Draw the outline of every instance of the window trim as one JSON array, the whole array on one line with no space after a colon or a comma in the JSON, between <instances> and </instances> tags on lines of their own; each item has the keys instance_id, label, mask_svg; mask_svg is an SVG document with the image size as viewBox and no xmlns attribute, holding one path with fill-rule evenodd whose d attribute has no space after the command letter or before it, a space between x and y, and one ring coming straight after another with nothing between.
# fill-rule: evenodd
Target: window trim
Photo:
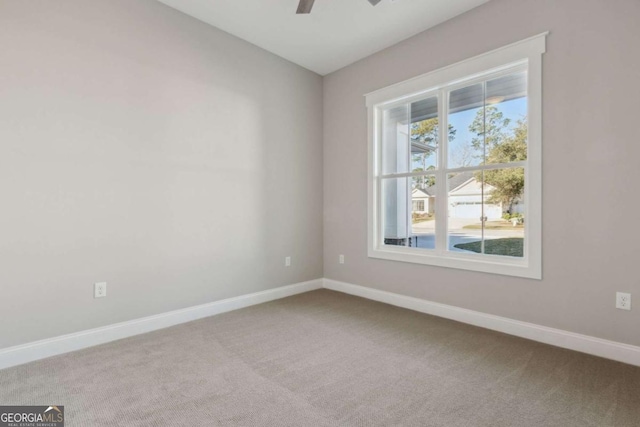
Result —
<instances>
[{"instance_id":1,"label":"window trim","mask_svg":"<svg viewBox=\"0 0 640 427\"><path fill-rule=\"evenodd\" d=\"M368 257L422 264L535 279L542 279L542 196L542 56L546 51L547 32L529 38L428 73L381 89L365 95L368 114ZM481 255L397 246L381 245L380 230L382 216L380 199L379 176L381 158L379 154L381 126L381 110L397 103L405 103L433 95L438 96L439 122L446 127L447 99L437 95L446 87L445 94L455 86L471 84L475 81L515 69L522 66L528 73L528 154L525 171L526 192L524 201L527 211L527 219L525 223L525 256L521 259L485 254ZM446 233L438 233L436 237L440 247L446 247ZM440 197L436 209L446 213L446 198ZM438 172L443 173L442 165L439 161ZM439 156L447 155L441 148ZM479 167L470 167L475 170Z\"/></svg>"}]
</instances>

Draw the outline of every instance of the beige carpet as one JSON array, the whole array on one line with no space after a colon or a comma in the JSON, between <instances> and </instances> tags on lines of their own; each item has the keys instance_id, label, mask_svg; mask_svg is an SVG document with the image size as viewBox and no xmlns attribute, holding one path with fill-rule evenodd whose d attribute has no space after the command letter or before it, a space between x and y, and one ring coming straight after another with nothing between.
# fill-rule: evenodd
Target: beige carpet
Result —
<instances>
[{"instance_id":1,"label":"beige carpet","mask_svg":"<svg viewBox=\"0 0 640 427\"><path fill-rule=\"evenodd\" d=\"M437 426L640 426L640 368L625 365L326 290L304 294L6 370L0 371L0 404L64 404L68 426Z\"/></svg>"}]
</instances>

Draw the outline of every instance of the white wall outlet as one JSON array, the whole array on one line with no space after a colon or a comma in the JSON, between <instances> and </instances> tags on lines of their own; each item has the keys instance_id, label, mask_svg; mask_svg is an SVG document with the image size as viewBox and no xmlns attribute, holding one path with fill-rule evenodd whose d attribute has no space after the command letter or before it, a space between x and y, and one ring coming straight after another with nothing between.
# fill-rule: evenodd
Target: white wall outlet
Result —
<instances>
[{"instance_id":1,"label":"white wall outlet","mask_svg":"<svg viewBox=\"0 0 640 427\"><path fill-rule=\"evenodd\" d=\"M616 295L616 308L624 310L631 310L631 294L627 293L617 292Z\"/></svg>"},{"instance_id":2,"label":"white wall outlet","mask_svg":"<svg viewBox=\"0 0 640 427\"><path fill-rule=\"evenodd\" d=\"M285 257L285 265L286 267L290 267L291 265L291 258L292 257L289 256Z\"/></svg>"},{"instance_id":3,"label":"white wall outlet","mask_svg":"<svg viewBox=\"0 0 640 427\"><path fill-rule=\"evenodd\" d=\"M339 264L344 264L345 262L345 256L342 254L340 254L339 257Z\"/></svg>"},{"instance_id":4,"label":"white wall outlet","mask_svg":"<svg viewBox=\"0 0 640 427\"><path fill-rule=\"evenodd\" d=\"M94 284L94 298L99 298L106 297L107 286L107 282L100 282Z\"/></svg>"}]
</instances>

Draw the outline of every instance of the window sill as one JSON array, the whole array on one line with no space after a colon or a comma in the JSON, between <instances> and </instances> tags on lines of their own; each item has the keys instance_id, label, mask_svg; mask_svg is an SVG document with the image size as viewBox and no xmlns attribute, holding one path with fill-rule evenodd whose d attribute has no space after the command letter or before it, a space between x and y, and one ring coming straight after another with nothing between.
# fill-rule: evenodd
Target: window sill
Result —
<instances>
[{"instance_id":1,"label":"window sill","mask_svg":"<svg viewBox=\"0 0 640 427\"><path fill-rule=\"evenodd\" d=\"M534 266L526 259L519 259L500 256L460 253L447 251L443 252L427 249L396 247L386 245L375 248L370 248L367 255L372 258L450 268L518 277L541 280L541 266Z\"/></svg>"}]
</instances>

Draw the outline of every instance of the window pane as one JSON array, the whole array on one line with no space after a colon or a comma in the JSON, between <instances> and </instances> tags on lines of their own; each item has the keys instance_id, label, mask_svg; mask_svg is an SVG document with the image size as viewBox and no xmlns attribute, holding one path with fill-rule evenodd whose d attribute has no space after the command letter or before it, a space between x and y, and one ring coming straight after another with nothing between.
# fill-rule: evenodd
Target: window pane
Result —
<instances>
[{"instance_id":1,"label":"window pane","mask_svg":"<svg viewBox=\"0 0 640 427\"><path fill-rule=\"evenodd\" d=\"M435 213L436 189L436 180L434 175L427 175L429 176L413 177L412 181L412 219L411 236L410 245L416 247L430 249L435 249L436 223Z\"/></svg>"},{"instance_id":2,"label":"window pane","mask_svg":"<svg viewBox=\"0 0 640 427\"><path fill-rule=\"evenodd\" d=\"M465 252L471 251L467 245L481 244L483 237L482 231L483 199L482 177L481 172L465 172L461 173L449 174L447 178L448 209L448 251Z\"/></svg>"},{"instance_id":3,"label":"window pane","mask_svg":"<svg viewBox=\"0 0 640 427\"><path fill-rule=\"evenodd\" d=\"M409 246L409 219L410 215L409 208L409 190L407 178L394 178L392 179L382 179L382 196L383 204L382 209L383 225L383 243L387 245L392 245Z\"/></svg>"},{"instance_id":4,"label":"window pane","mask_svg":"<svg viewBox=\"0 0 640 427\"><path fill-rule=\"evenodd\" d=\"M419 172L437 169L437 164L439 129L438 116L438 101L437 96L411 103L411 124L410 128L412 171Z\"/></svg>"},{"instance_id":5,"label":"window pane","mask_svg":"<svg viewBox=\"0 0 640 427\"><path fill-rule=\"evenodd\" d=\"M382 174L402 173L409 172L409 137L410 109L408 103L401 106L383 110L382 115Z\"/></svg>"},{"instance_id":6,"label":"window pane","mask_svg":"<svg viewBox=\"0 0 640 427\"><path fill-rule=\"evenodd\" d=\"M472 181L456 191L450 193L449 206L457 205L450 210L450 228L453 216L459 216L465 209L463 200L473 201L473 214L479 216L470 219L456 229L457 234L452 233L450 245L452 250L513 257L523 257L525 235L524 230L524 168L507 168L471 173Z\"/></svg>"},{"instance_id":7,"label":"window pane","mask_svg":"<svg viewBox=\"0 0 640 427\"><path fill-rule=\"evenodd\" d=\"M523 168L507 168L503 169L487 170L483 172L484 210L484 225L483 230L484 238L483 253L493 255L516 257L523 257L525 236L524 229L524 195L525 185Z\"/></svg>"},{"instance_id":8,"label":"window pane","mask_svg":"<svg viewBox=\"0 0 640 427\"><path fill-rule=\"evenodd\" d=\"M449 125L448 168L454 168L476 166L482 164L484 160L484 103L485 97L483 84L479 83L450 92L448 117Z\"/></svg>"},{"instance_id":9,"label":"window pane","mask_svg":"<svg viewBox=\"0 0 640 427\"><path fill-rule=\"evenodd\" d=\"M491 80L486 82L485 121L486 164L491 164L524 161L527 157L527 75L525 71Z\"/></svg>"}]
</instances>

